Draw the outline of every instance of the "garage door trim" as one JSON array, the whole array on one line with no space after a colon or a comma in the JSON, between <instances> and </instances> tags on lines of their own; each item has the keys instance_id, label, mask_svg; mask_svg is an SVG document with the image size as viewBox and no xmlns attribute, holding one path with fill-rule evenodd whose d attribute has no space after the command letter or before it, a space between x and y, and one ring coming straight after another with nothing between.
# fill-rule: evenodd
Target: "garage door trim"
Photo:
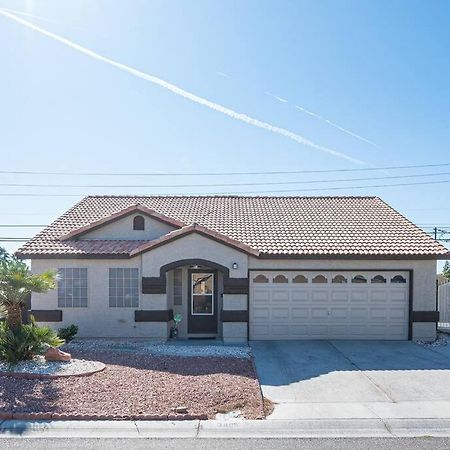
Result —
<instances>
[{"instance_id":1,"label":"garage door trim","mask_svg":"<svg viewBox=\"0 0 450 450\"><path fill-rule=\"evenodd\" d=\"M398 268L374 268L370 269L354 268L321 268L312 269L294 268L282 268L254 268L248 269L247 274L249 282L250 284L250 276L251 272L259 271L272 272L281 272L285 271L296 272L321 272L319 271L328 272L337 272L341 271L352 272L372 272L379 271L381 272L386 271L390 272L395 271L404 272L408 272L409 276L408 311L408 340L412 340L413 322L413 297L414 291L413 287L414 281L414 269ZM251 297L250 299L250 292L247 297L248 304L249 318L247 325L247 334L249 340L250 338L250 307Z\"/></svg>"}]
</instances>

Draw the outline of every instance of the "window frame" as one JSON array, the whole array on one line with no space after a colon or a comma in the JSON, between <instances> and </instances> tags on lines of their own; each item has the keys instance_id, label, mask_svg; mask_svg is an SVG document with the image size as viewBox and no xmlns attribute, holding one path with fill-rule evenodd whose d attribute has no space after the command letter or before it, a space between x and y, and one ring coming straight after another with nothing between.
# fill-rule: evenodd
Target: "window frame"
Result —
<instances>
[{"instance_id":1,"label":"window frame","mask_svg":"<svg viewBox=\"0 0 450 450\"><path fill-rule=\"evenodd\" d=\"M139 268L135 267L109 267L108 270L108 307L113 309L122 308L126 308L128 309L133 308L138 309L140 305L141 296L140 295L141 285ZM123 282L126 277L124 276L121 278L122 286L120 286L122 289L122 305L118 305L117 299L118 301L117 288L120 287L116 285L112 287L111 284L111 271L114 270L134 270L138 272L136 277L137 283L137 303L135 306L133 303L133 296L131 296L131 303L129 306L125 304L124 287ZM112 297L111 296L111 288L115 288L116 295L115 296L115 305L111 304ZM116 271L115 281L118 281L117 273ZM135 277L128 277L132 279ZM130 287L133 289L133 286Z\"/></svg>"},{"instance_id":2,"label":"window frame","mask_svg":"<svg viewBox=\"0 0 450 450\"><path fill-rule=\"evenodd\" d=\"M89 284L88 267L61 267L57 269L59 279L57 281L56 293L57 299L57 307L60 308L71 308L69 309L88 308L89 306ZM73 291L74 287L73 284L73 271L75 270L84 271L85 275L86 282L86 286L79 286L80 289L85 289L86 293L86 305L81 305L82 296L79 297L80 305L74 307L74 302ZM67 296L66 292L67 286L66 287L67 277L65 273L64 276L61 276L61 271L66 271L71 270L72 275L69 279L72 281L71 285L72 293L72 302L71 306L67 305ZM64 299L64 306L61 305L60 299L60 295L61 281L64 281L65 286L64 287L65 292Z\"/></svg>"},{"instance_id":3,"label":"window frame","mask_svg":"<svg viewBox=\"0 0 450 450\"><path fill-rule=\"evenodd\" d=\"M133 217L133 231L145 231L145 220L144 216L140 215L137 215Z\"/></svg>"},{"instance_id":4,"label":"window frame","mask_svg":"<svg viewBox=\"0 0 450 450\"><path fill-rule=\"evenodd\" d=\"M214 308L215 298L215 272L210 272L204 271L206 272L191 272L190 277L190 295L191 309L190 314L193 316L214 316L215 314ZM211 294L194 294L194 276L199 274L210 274L212 277L212 290ZM211 309L211 313L198 313L194 312L194 296L211 296L211 303L212 307Z\"/></svg>"}]
</instances>

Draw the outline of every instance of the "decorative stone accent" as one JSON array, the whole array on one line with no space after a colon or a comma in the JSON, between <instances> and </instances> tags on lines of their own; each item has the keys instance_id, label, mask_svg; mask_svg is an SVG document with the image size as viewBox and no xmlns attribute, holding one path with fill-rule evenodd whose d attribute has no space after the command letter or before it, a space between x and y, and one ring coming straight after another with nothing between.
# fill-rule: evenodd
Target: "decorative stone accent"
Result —
<instances>
[{"instance_id":1,"label":"decorative stone accent","mask_svg":"<svg viewBox=\"0 0 450 450\"><path fill-rule=\"evenodd\" d=\"M71 354L69 353L64 352L57 348L51 347L45 352L44 356L47 361L60 361L67 362L71 361Z\"/></svg>"}]
</instances>

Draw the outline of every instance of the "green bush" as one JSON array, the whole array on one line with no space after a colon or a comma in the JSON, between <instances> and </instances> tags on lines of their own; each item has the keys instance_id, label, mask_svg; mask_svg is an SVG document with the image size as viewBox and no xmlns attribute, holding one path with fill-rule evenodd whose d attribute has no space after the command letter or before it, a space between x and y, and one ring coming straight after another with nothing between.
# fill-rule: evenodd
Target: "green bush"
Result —
<instances>
[{"instance_id":1,"label":"green bush","mask_svg":"<svg viewBox=\"0 0 450 450\"><path fill-rule=\"evenodd\" d=\"M13 365L18 363L19 361L31 359L35 355L43 354L49 347L58 347L65 343L51 328L47 327L37 326L33 321L29 324L23 324L17 329L13 331L8 326L6 322L0 322L0 360L7 362Z\"/></svg>"},{"instance_id":2,"label":"green bush","mask_svg":"<svg viewBox=\"0 0 450 450\"><path fill-rule=\"evenodd\" d=\"M67 343L73 340L75 336L78 332L78 328L75 324L69 325L71 326L60 328L58 331L58 336L62 339Z\"/></svg>"}]
</instances>

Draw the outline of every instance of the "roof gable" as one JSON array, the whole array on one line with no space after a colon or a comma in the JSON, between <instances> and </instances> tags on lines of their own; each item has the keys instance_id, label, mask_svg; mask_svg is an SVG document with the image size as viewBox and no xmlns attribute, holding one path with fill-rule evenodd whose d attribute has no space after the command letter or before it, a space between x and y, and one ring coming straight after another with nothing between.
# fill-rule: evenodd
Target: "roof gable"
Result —
<instances>
[{"instance_id":1,"label":"roof gable","mask_svg":"<svg viewBox=\"0 0 450 450\"><path fill-rule=\"evenodd\" d=\"M212 231L207 228L194 223L194 224L187 226L169 233L159 238L143 244L130 252L130 257L137 256L137 255L169 243L193 233L196 233L219 242L227 246L232 247L240 251L250 254L254 256L258 256L259 252L249 246L217 232Z\"/></svg>"},{"instance_id":2,"label":"roof gable","mask_svg":"<svg viewBox=\"0 0 450 450\"><path fill-rule=\"evenodd\" d=\"M187 225L182 222L172 218L168 217L140 204L136 204L125 208L108 216L73 230L59 238L63 241L76 239L88 233L98 229L120 219L133 214L139 213L177 228Z\"/></svg>"}]
</instances>

